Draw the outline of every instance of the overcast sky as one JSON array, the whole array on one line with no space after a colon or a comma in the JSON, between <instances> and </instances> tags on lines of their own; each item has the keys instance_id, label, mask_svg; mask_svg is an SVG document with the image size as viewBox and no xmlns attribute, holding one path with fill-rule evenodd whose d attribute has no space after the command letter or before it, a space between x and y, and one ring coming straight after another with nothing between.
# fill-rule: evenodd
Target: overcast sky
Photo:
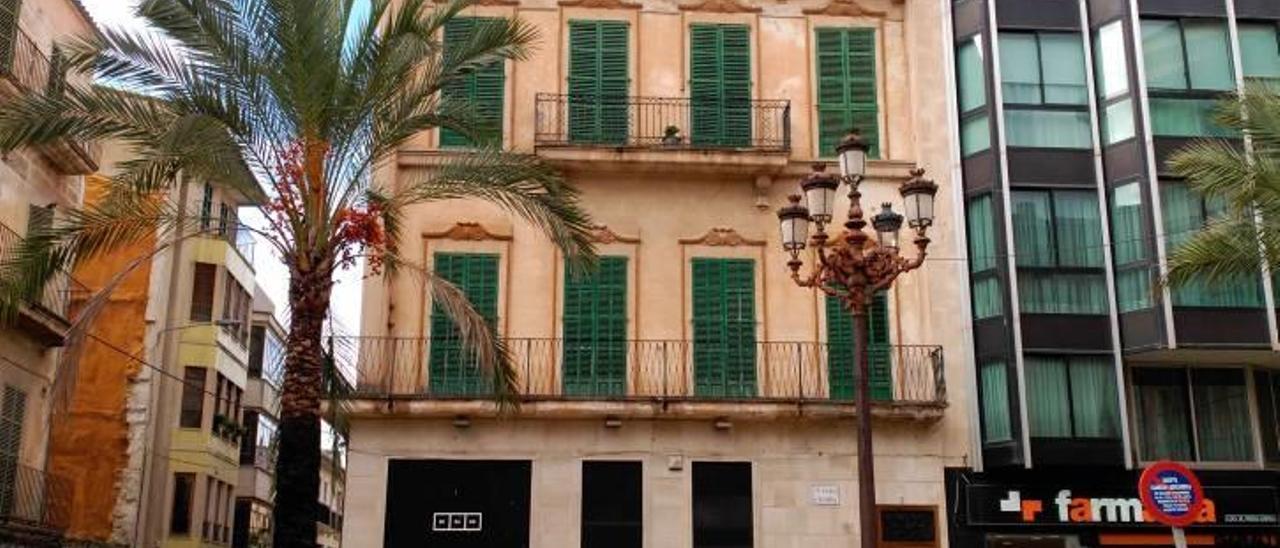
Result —
<instances>
[{"instance_id":1,"label":"overcast sky","mask_svg":"<svg viewBox=\"0 0 1280 548\"><path fill-rule=\"evenodd\" d=\"M253 256L257 282L269 295L276 304L277 312L282 314L287 301L288 271L268 245L259 240ZM351 334L360 333L360 283L361 267L338 273L331 305L335 316ZM98 25L109 27L140 27L142 23L133 16L133 8L139 0L81 0ZM263 222L256 210L241 210L241 218L249 223ZM288 318L281 314L282 321Z\"/></svg>"}]
</instances>

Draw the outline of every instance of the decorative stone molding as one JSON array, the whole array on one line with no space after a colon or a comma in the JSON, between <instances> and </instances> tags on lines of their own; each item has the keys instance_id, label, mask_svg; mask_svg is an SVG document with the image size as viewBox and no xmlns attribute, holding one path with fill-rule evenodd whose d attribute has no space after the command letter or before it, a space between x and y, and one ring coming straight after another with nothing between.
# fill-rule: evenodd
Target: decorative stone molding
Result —
<instances>
[{"instance_id":1,"label":"decorative stone molding","mask_svg":"<svg viewBox=\"0 0 1280 548\"><path fill-rule=\"evenodd\" d=\"M622 0L559 0L558 5L564 7L586 8L609 9L633 9L637 10L643 7L640 3L629 2Z\"/></svg>"},{"instance_id":2,"label":"decorative stone molding","mask_svg":"<svg viewBox=\"0 0 1280 548\"><path fill-rule=\"evenodd\" d=\"M473 0L469 6L518 6L521 2L518 0ZM448 0L433 0L437 3L443 3Z\"/></svg>"},{"instance_id":3,"label":"decorative stone molding","mask_svg":"<svg viewBox=\"0 0 1280 548\"><path fill-rule=\"evenodd\" d=\"M867 0L832 0L824 6L806 8L801 11L807 15L854 16L882 17L897 20L902 20L901 0L891 0L895 7L885 8L867 6L872 3Z\"/></svg>"},{"instance_id":4,"label":"decorative stone molding","mask_svg":"<svg viewBox=\"0 0 1280 548\"><path fill-rule=\"evenodd\" d=\"M620 235L609 228L604 224L595 225L590 228L590 234L592 239L595 243L604 244L622 243L627 244L638 244L641 240L637 237L629 237Z\"/></svg>"},{"instance_id":5,"label":"decorative stone molding","mask_svg":"<svg viewBox=\"0 0 1280 548\"><path fill-rule=\"evenodd\" d=\"M510 241L513 236L494 233L485 228L479 222L457 222L454 226L447 230L441 232L431 233L424 233L423 237L429 239L461 240L462 241L483 241L487 240Z\"/></svg>"},{"instance_id":6,"label":"decorative stone molding","mask_svg":"<svg viewBox=\"0 0 1280 548\"><path fill-rule=\"evenodd\" d=\"M761 13L762 7L747 5L741 0L705 0L695 4L680 4L679 9L683 11L694 11L718 13Z\"/></svg>"},{"instance_id":7,"label":"decorative stone molding","mask_svg":"<svg viewBox=\"0 0 1280 548\"><path fill-rule=\"evenodd\" d=\"M765 246L767 241L750 239L743 236L733 229L724 227L716 227L711 229L701 237L694 238L680 239L679 243L685 245L702 245L716 247L759 246Z\"/></svg>"}]
</instances>

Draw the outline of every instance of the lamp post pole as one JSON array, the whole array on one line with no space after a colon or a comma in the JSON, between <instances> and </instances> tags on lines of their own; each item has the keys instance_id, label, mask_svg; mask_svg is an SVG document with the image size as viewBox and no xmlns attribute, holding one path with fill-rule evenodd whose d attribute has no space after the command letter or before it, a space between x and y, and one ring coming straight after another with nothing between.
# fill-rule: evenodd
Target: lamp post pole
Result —
<instances>
[{"instance_id":1,"label":"lamp post pole","mask_svg":"<svg viewBox=\"0 0 1280 548\"><path fill-rule=\"evenodd\" d=\"M900 190L905 206L907 223L915 232L916 258L908 259L899 255L898 234L905 216L893 212L890 203L884 203L882 211L870 220L878 238L874 242L864 230L867 224L861 204L860 185L865 175L867 144L855 131L844 138L836 148L841 170L841 176L826 174L824 164L815 164L814 169L801 183L802 194L788 196L789 204L778 211L784 249L791 257L787 264L794 282L801 287L814 288L837 300L852 317L857 377L858 464L860 544L862 548L874 548L877 538L874 466L869 376L868 309L876 292L887 289L898 276L923 265L929 240L925 233L933 220L933 198L938 188L933 182L923 178L924 170L915 168ZM850 203L843 231L833 238L826 233L826 224L832 221L835 194L841 184L848 185ZM816 251L816 260L806 277L799 273L804 264L799 255L808 245ZM808 234L810 222L817 230L810 239Z\"/></svg>"}]
</instances>

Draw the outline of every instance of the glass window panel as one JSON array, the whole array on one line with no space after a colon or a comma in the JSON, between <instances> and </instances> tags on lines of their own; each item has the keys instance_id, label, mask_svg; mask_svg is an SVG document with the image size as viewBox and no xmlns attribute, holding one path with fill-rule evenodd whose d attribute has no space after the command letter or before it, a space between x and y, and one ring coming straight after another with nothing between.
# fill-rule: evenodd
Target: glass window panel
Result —
<instances>
[{"instance_id":1,"label":"glass window panel","mask_svg":"<svg viewBox=\"0 0 1280 548\"><path fill-rule=\"evenodd\" d=\"M1125 99L1106 106L1103 111L1103 132L1104 144L1109 145L1124 141L1136 136L1131 100Z\"/></svg>"},{"instance_id":2,"label":"glass window panel","mask_svg":"<svg viewBox=\"0 0 1280 548\"><path fill-rule=\"evenodd\" d=\"M968 118L962 122L961 132L961 141L962 155L966 157L990 149L990 128L988 115L984 115Z\"/></svg>"},{"instance_id":3,"label":"glass window panel","mask_svg":"<svg viewBox=\"0 0 1280 548\"><path fill-rule=\"evenodd\" d=\"M1000 33L1000 61L1003 97L1004 103L1027 104L1039 104L1043 102L1041 91L1040 65L1037 38L1035 34L1019 33Z\"/></svg>"},{"instance_id":4,"label":"glass window panel","mask_svg":"<svg viewBox=\"0 0 1280 548\"><path fill-rule=\"evenodd\" d=\"M1112 192L1111 216L1114 259L1116 265L1122 265L1146 259L1146 245L1143 227L1143 204L1140 183L1132 182L1116 187Z\"/></svg>"},{"instance_id":5,"label":"glass window panel","mask_svg":"<svg viewBox=\"0 0 1280 548\"><path fill-rule=\"evenodd\" d=\"M1217 124L1213 118L1218 102L1212 99L1192 99L1158 98L1150 98L1153 135L1175 137L1231 137L1236 136L1234 132Z\"/></svg>"},{"instance_id":6,"label":"glass window panel","mask_svg":"<svg viewBox=\"0 0 1280 548\"><path fill-rule=\"evenodd\" d=\"M1049 267L1054 266L1052 225L1050 194L1045 192L1022 192L1014 191L1012 195L1013 220L1016 263L1018 267L1031 266Z\"/></svg>"},{"instance_id":7,"label":"glass window panel","mask_svg":"<svg viewBox=\"0 0 1280 548\"><path fill-rule=\"evenodd\" d=\"M1068 390L1068 377L1066 364L1062 359L1026 355L1025 362L1028 415L1031 437L1071 437L1071 406Z\"/></svg>"},{"instance_id":8,"label":"glass window panel","mask_svg":"<svg viewBox=\"0 0 1280 548\"><path fill-rule=\"evenodd\" d=\"M1016 109L1006 109L1005 117L1008 146L1021 147L1090 149L1092 142L1089 115L1087 111L1047 111Z\"/></svg>"},{"instance_id":9,"label":"glass window panel","mask_svg":"<svg viewBox=\"0 0 1280 548\"><path fill-rule=\"evenodd\" d=\"M1137 430L1141 443L1142 460L1154 460L1167 459L1187 461L1194 459L1191 438L1189 402L1186 384L1186 372L1181 369L1133 369L1133 377Z\"/></svg>"},{"instance_id":10,"label":"glass window panel","mask_svg":"<svg viewBox=\"0 0 1280 548\"><path fill-rule=\"evenodd\" d=\"M1186 89L1188 86L1186 78L1184 52L1182 42L1180 25L1177 21L1165 20L1142 20L1141 25L1145 75L1148 86L1154 89Z\"/></svg>"},{"instance_id":11,"label":"glass window panel","mask_svg":"<svg viewBox=\"0 0 1280 548\"><path fill-rule=\"evenodd\" d=\"M1109 357L1077 357L1070 360L1070 372L1071 400L1075 436L1089 438L1119 438L1119 418L1114 365Z\"/></svg>"},{"instance_id":12,"label":"glass window panel","mask_svg":"<svg viewBox=\"0 0 1280 548\"><path fill-rule=\"evenodd\" d=\"M1001 316L1003 312L1003 300L999 278L993 275L989 275L974 280L972 284L973 314L975 320Z\"/></svg>"},{"instance_id":13,"label":"glass window panel","mask_svg":"<svg viewBox=\"0 0 1280 548\"><path fill-rule=\"evenodd\" d=\"M1227 28L1224 23L1216 21L1187 20L1182 23L1191 89L1210 90L1235 90L1235 84L1231 52Z\"/></svg>"},{"instance_id":14,"label":"glass window panel","mask_svg":"<svg viewBox=\"0 0 1280 548\"><path fill-rule=\"evenodd\" d=\"M1199 459L1203 461L1245 461L1253 459L1253 443L1247 393L1242 369L1194 369L1191 371L1195 406L1195 416L1200 454Z\"/></svg>"},{"instance_id":15,"label":"glass window panel","mask_svg":"<svg viewBox=\"0 0 1280 548\"><path fill-rule=\"evenodd\" d=\"M1055 243L1057 250L1057 265L1072 267L1103 267L1102 240L1102 227L1096 194L1092 192L1053 192L1054 208Z\"/></svg>"},{"instance_id":16,"label":"glass window panel","mask_svg":"<svg viewBox=\"0 0 1280 548\"><path fill-rule=\"evenodd\" d=\"M1040 41L1041 64L1044 83L1044 102L1050 104L1086 104L1088 100L1085 75L1086 65L1080 34L1071 33L1045 33L1039 35Z\"/></svg>"},{"instance_id":17,"label":"glass window panel","mask_svg":"<svg viewBox=\"0 0 1280 548\"><path fill-rule=\"evenodd\" d=\"M967 223L968 232L970 268L971 272L979 272L995 268L997 263L997 256L992 213L992 201L990 195L985 195L970 200Z\"/></svg>"},{"instance_id":18,"label":"glass window panel","mask_svg":"<svg viewBox=\"0 0 1280 548\"><path fill-rule=\"evenodd\" d=\"M1154 306L1153 297L1153 290L1150 272L1146 267L1132 270L1123 270L1116 273L1116 286L1118 310L1122 313L1150 308Z\"/></svg>"},{"instance_id":19,"label":"glass window panel","mask_svg":"<svg viewBox=\"0 0 1280 548\"><path fill-rule=\"evenodd\" d=\"M1190 280L1172 289L1173 304L1177 306L1203 307L1256 308L1264 306L1260 277L1255 276L1245 276L1212 284L1200 280ZM1177 183L1162 183L1160 187L1165 238L1170 251L1174 251L1204 226L1204 202L1188 185ZM1216 204L1214 209L1221 209L1221 204Z\"/></svg>"},{"instance_id":20,"label":"glass window panel","mask_svg":"<svg viewBox=\"0 0 1280 548\"><path fill-rule=\"evenodd\" d=\"M960 46L957 50L957 73L959 93L959 108L962 113L984 106L986 101L984 70L980 38L976 35L974 38Z\"/></svg>"},{"instance_id":21,"label":"glass window panel","mask_svg":"<svg viewBox=\"0 0 1280 548\"><path fill-rule=\"evenodd\" d=\"M1280 406L1280 400L1280 372L1259 369L1254 371L1254 381L1255 395L1259 412L1259 423L1261 434L1264 458L1269 462L1275 463L1280 461Z\"/></svg>"},{"instance_id":22,"label":"glass window panel","mask_svg":"<svg viewBox=\"0 0 1280 548\"><path fill-rule=\"evenodd\" d=\"M1094 315L1107 313L1107 298L1104 274L1081 273L1039 272L1020 269L1018 273L1018 283L1020 312L1031 314L1089 314Z\"/></svg>"},{"instance_id":23,"label":"glass window panel","mask_svg":"<svg viewBox=\"0 0 1280 548\"><path fill-rule=\"evenodd\" d=\"M1112 98L1128 92L1127 60L1124 36L1123 21L1116 21L1102 27L1096 34L1094 44L1094 54L1097 59L1097 68L1098 90L1103 98Z\"/></svg>"},{"instance_id":24,"label":"glass window panel","mask_svg":"<svg viewBox=\"0 0 1280 548\"><path fill-rule=\"evenodd\" d=\"M984 441L988 443L1008 441L1012 440L1012 429L1009 405L1008 369L1005 363L1001 361L984 363L981 368L982 396L982 409L984 424Z\"/></svg>"},{"instance_id":25,"label":"glass window panel","mask_svg":"<svg viewBox=\"0 0 1280 548\"><path fill-rule=\"evenodd\" d=\"M1241 54L1243 67L1243 74L1247 77L1269 79L1280 79L1280 42L1277 38L1277 28L1275 24L1241 23L1239 29Z\"/></svg>"}]
</instances>

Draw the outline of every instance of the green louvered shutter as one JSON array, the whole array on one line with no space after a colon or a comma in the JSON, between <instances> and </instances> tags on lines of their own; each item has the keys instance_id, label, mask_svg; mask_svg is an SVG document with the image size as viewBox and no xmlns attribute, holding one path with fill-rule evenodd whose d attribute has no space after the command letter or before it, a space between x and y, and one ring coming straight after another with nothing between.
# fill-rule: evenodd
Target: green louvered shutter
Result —
<instances>
[{"instance_id":1,"label":"green louvered shutter","mask_svg":"<svg viewBox=\"0 0 1280 548\"><path fill-rule=\"evenodd\" d=\"M436 395L473 395L489 391L492 387L478 367L473 352L465 348L456 324L438 304L433 304L430 322L429 392ZM434 272L458 287L492 328L497 328L498 273L499 256L495 254L455 253L435 253L434 258Z\"/></svg>"},{"instance_id":2,"label":"green louvered shutter","mask_svg":"<svg viewBox=\"0 0 1280 548\"><path fill-rule=\"evenodd\" d=\"M443 101L466 101L483 127L476 129L489 136L482 144L497 146L501 145L505 82L505 67L503 62L496 62L474 70L462 77L446 83L442 91ZM446 23L444 31L444 56L457 55L457 48L470 37L478 25L482 25L493 18L456 17ZM475 145L464 135L442 128L440 134L440 147L470 147Z\"/></svg>"},{"instance_id":3,"label":"green louvered shutter","mask_svg":"<svg viewBox=\"0 0 1280 548\"><path fill-rule=\"evenodd\" d=\"M831 399L850 400L856 397L856 349L852 331L852 316L842 308L838 300L828 295L826 302L828 357L828 375ZM885 292L875 294L869 316L869 346L870 390L872 399L876 401L888 401L892 399L891 365L892 360L887 298Z\"/></svg>"},{"instance_id":4,"label":"green louvered shutter","mask_svg":"<svg viewBox=\"0 0 1280 548\"><path fill-rule=\"evenodd\" d=\"M879 128L876 80L875 31L871 29L818 28L816 32L816 61L818 77L818 143L820 156L833 156L836 144L852 128L858 129L870 145L869 156L879 157L878 141Z\"/></svg>"},{"instance_id":5,"label":"green louvered shutter","mask_svg":"<svg viewBox=\"0 0 1280 548\"><path fill-rule=\"evenodd\" d=\"M0 69L11 72L13 65L16 39L18 35L19 23L19 16L22 4L22 0L0 0Z\"/></svg>"},{"instance_id":6,"label":"green louvered shutter","mask_svg":"<svg viewBox=\"0 0 1280 548\"><path fill-rule=\"evenodd\" d=\"M696 258L692 260L693 280L693 347L695 395L706 397L753 397L756 393L756 337L754 261L747 259L722 259Z\"/></svg>"},{"instance_id":7,"label":"green louvered shutter","mask_svg":"<svg viewBox=\"0 0 1280 548\"><path fill-rule=\"evenodd\" d=\"M627 99L629 87L628 23L621 21L590 21L576 20L569 23L570 37L570 63L568 83L569 97L568 110L570 139L575 142L610 144L625 144L628 136L629 114Z\"/></svg>"},{"instance_id":8,"label":"green louvered shutter","mask_svg":"<svg viewBox=\"0 0 1280 548\"><path fill-rule=\"evenodd\" d=\"M698 146L721 147L745 147L751 143L751 76L749 27L745 25L707 24L690 25L690 52L691 142Z\"/></svg>"},{"instance_id":9,"label":"green louvered shutter","mask_svg":"<svg viewBox=\"0 0 1280 548\"><path fill-rule=\"evenodd\" d=\"M626 333L627 261L626 257L601 257L597 270L589 274L576 277L566 274L563 316L563 389L565 395L586 396L625 396L626 384Z\"/></svg>"},{"instance_id":10,"label":"green louvered shutter","mask_svg":"<svg viewBox=\"0 0 1280 548\"><path fill-rule=\"evenodd\" d=\"M21 452L27 402L25 393L17 388L6 384L0 401L0 515L11 516L16 497L20 495L17 474L17 467Z\"/></svg>"}]
</instances>

